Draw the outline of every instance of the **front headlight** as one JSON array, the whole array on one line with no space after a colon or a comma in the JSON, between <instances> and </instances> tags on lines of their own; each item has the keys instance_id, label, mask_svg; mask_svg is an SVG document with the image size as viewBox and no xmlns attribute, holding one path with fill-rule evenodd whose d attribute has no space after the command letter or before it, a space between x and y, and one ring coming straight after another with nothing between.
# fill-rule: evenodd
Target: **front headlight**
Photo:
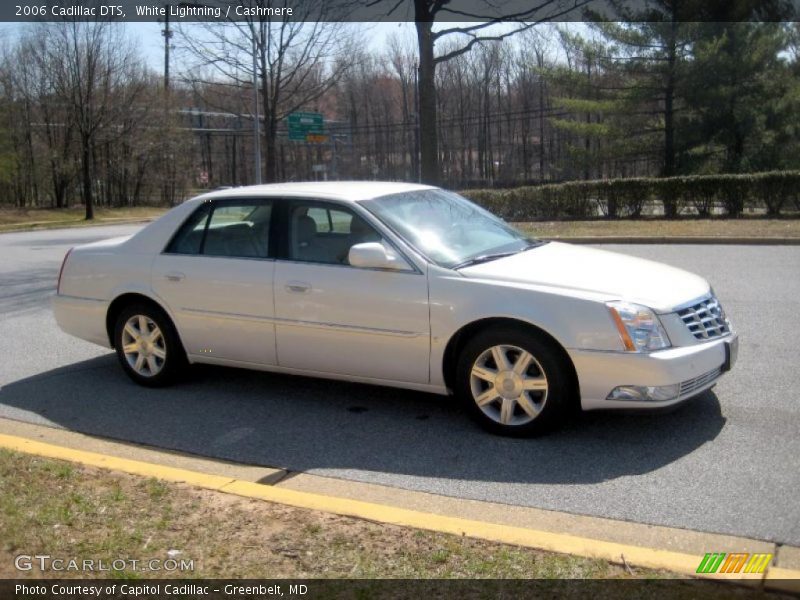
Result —
<instances>
[{"instance_id":1,"label":"front headlight","mask_svg":"<svg viewBox=\"0 0 800 600\"><path fill-rule=\"evenodd\" d=\"M622 301L616 301L607 303L612 319L618 330L625 350L631 352L648 352L671 347L669 339L658 317L651 309L640 305Z\"/></svg>"}]
</instances>

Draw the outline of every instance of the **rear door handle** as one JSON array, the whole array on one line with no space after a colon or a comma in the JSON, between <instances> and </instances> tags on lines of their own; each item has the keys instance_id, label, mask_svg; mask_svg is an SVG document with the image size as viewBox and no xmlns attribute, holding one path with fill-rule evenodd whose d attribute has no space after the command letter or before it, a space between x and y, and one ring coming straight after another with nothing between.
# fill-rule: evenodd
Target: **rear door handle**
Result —
<instances>
[{"instance_id":1,"label":"rear door handle","mask_svg":"<svg viewBox=\"0 0 800 600\"><path fill-rule=\"evenodd\" d=\"M311 286L309 283L297 281L289 281L285 286L286 291L292 293L306 293L311 290Z\"/></svg>"},{"instance_id":2,"label":"rear door handle","mask_svg":"<svg viewBox=\"0 0 800 600\"><path fill-rule=\"evenodd\" d=\"M186 276L182 273L178 272L170 272L166 274L165 273L165 278L170 281L174 282L178 282L184 279L185 277Z\"/></svg>"}]
</instances>

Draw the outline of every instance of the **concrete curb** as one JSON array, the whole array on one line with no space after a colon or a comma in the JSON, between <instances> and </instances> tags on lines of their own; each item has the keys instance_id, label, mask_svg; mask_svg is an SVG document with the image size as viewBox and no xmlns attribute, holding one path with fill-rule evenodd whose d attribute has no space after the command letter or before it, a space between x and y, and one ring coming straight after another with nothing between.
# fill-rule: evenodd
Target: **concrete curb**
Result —
<instances>
[{"instance_id":1,"label":"concrete curb","mask_svg":"<svg viewBox=\"0 0 800 600\"><path fill-rule=\"evenodd\" d=\"M686 576L707 578L734 583L794 592L800 591L800 571L769 566L764 574L740 574L735 578L722 575L700 575L696 572L701 556L676 551L645 547L509 525L505 525L437 514L351 499L295 490L222 476L113 456L45 443L13 435L0 434L0 447L39 456L148 477L153 477L235 495L292 506L402 526L476 538L502 543L605 560L616 563L628 563L647 568L666 570Z\"/></svg>"},{"instance_id":2,"label":"concrete curb","mask_svg":"<svg viewBox=\"0 0 800 600\"><path fill-rule=\"evenodd\" d=\"M800 238L786 237L763 238L759 237L734 237L712 236L624 236L566 236L562 237L545 237L541 239L576 244L680 244L717 245L800 245Z\"/></svg>"},{"instance_id":3,"label":"concrete curb","mask_svg":"<svg viewBox=\"0 0 800 600\"><path fill-rule=\"evenodd\" d=\"M144 223L148 223L154 221L156 217L143 217L139 218L111 218L94 221L90 223L86 223L83 221L53 221L32 222L16 224L13 228L0 230L0 234L25 232L76 229L117 225L123 225ZM75 225L69 226L70 223Z\"/></svg>"}]
</instances>

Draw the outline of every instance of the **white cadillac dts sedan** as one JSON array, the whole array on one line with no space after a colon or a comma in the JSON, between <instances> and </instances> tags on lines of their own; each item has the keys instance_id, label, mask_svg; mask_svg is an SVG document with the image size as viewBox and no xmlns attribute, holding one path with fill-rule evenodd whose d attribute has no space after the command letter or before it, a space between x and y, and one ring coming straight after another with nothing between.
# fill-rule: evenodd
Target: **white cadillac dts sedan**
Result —
<instances>
[{"instance_id":1,"label":"white cadillac dts sedan","mask_svg":"<svg viewBox=\"0 0 800 600\"><path fill-rule=\"evenodd\" d=\"M132 236L79 246L67 253L61 268L53 309L59 325L67 333L116 350L122 368L138 384L157 387L172 382L187 362L216 364L393 386L442 394L455 393L470 414L489 431L509 435L534 435L555 427L570 409L665 408L700 394L732 367L737 355L738 339L708 283L701 277L657 263L590 248L532 239L455 193L424 185L365 182L269 184L218 191L189 200Z\"/></svg>"}]
</instances>

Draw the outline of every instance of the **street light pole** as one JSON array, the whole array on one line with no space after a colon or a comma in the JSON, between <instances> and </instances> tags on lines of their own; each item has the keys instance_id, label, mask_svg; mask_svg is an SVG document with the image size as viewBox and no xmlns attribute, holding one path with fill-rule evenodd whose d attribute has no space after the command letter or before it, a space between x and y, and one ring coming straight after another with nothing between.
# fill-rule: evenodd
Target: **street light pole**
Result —
<instances>
[{"instance_id":1,"label":"street light pole","mask_svg":"<svg viewBox=\"0 0 800 600\"><path fill-rule=\"evenodd\" d=\"M262 184L261 158L260 129L259 103L258 84L257 57L256 31L254 26L253 30L252 43L253 83L254 140L254 161L255 183Z\"/></svg>"}]
</instances>

